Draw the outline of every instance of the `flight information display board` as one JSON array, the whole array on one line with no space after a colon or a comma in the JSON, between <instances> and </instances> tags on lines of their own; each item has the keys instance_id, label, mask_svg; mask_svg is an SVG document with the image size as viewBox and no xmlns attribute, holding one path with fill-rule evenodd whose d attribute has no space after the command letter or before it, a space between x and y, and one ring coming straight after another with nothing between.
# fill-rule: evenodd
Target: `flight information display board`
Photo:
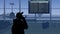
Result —
<instances>
[{"instance_id":1,"label":"flight information display board","mask_svg":"<svg viewBox=\"0 0 60 34\"><path fill-rule=\"evenodd\" d=\"M29 11L28 9L29 13L49 13L49 2L47 1L29 1L29 7L28 5Z\"/></svg>"},{"instance_id":2,"label":"flight information display board","mask_svg":"<svg viewBox=\"0 0 60 34\"><path fill-rule=\"evenodd\" d=\"M49 1L47 0L29 0L32 1Z\"/></svg>"}]
</instances>

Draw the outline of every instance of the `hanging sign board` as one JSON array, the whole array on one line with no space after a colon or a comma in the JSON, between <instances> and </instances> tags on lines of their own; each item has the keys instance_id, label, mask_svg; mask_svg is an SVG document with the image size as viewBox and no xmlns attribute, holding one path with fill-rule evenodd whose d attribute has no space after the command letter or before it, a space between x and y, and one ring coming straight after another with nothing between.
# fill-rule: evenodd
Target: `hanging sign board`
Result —
<instances>
[{"instance_id":1,"label":"hanging sign board","mask_svg":"<svg viewBox=\"0 0 60 34\"><path fill-rule=\"evenodd\" d=\"M49 13L49 2L47 1L29 1L29 7L28 5L29 11L28 9L29 13Z\"/></svg>"}]
</instances>

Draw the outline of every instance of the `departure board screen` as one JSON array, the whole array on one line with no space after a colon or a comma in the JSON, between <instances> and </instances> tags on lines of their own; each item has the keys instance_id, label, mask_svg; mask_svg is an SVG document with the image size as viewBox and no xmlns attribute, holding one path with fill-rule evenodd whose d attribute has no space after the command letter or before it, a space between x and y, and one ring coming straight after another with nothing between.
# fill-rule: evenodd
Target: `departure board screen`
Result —
<instances>
[{"instance_id":1,"label":"departure board screen","mask_svg":"<svg viewBox=\"0 0 60 34\"><path fill-rule=\"evenodd\" d=\"M29 13L49 13L49 5L48 1L30 1L29 4L29 8L28 6L29 10L28 9Z\"/></svg>"}]
</instances>

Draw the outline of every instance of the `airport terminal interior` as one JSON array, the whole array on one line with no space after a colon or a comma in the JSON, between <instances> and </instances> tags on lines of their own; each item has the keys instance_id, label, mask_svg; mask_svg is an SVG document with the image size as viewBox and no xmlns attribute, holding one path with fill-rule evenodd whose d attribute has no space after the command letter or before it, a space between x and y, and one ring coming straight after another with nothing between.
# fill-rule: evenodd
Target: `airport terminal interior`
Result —
<instances>
[{"instance_id":1,"label":"airport terminal interior","mask_svg":"<svg viewBox=\"0 0 60 34\"><path fill-rule=\"evenodd\" d=\"M27 22L28 25L28 29L23 31L25 31L25 34L60 34L60 3L59 5L60 1L60 0L0 0L0 34L12 34L11 31L11 30L13 23L13 19L17 18L16 17L16 14L19 12L23 12L23 14L22 14L25 18Z\"/></svg>"}]
</instances>

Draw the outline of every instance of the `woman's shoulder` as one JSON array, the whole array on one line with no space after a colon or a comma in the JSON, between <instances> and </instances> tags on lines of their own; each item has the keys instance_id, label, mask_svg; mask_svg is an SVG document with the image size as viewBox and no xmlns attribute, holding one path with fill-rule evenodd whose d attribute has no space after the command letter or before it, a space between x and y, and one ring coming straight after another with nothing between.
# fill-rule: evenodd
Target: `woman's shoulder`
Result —
<instances>
[{"instance_id":1,"label":"woman's shoulder","mask_svg":"<svg viewBox=\"0 0 60 34\"><path fill-rule=\"evenodd\" d=\"M18 19L13 19L13 21L16 21Z\"/></svg>"}]
</instances>

